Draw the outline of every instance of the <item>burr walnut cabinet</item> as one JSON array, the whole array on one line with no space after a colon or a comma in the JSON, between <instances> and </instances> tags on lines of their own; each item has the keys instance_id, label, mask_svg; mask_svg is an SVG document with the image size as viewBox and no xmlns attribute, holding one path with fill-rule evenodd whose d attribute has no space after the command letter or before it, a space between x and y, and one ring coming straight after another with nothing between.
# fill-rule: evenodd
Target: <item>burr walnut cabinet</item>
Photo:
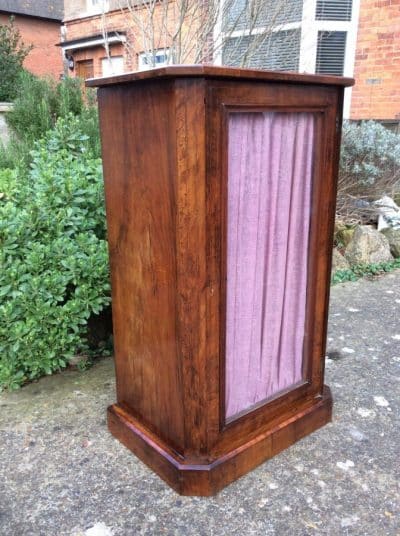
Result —
<instances>
[{"instance_id":1,"label":"burr walnut cabinet","mask_svg":"<svg viewBox=\"0 0 400 536\"><path fill-rule=\"evenodd\" d=\"M332 396L323 381L332 242L344 87L353 84L351 79L205 66L172 66L144 72L90 80L86 84L98 88L111 273L117 395L117 402L107 410L110 431L179 493L189 495L210 495L301 438L331 420Z\"/></svg>"}]
</instances>

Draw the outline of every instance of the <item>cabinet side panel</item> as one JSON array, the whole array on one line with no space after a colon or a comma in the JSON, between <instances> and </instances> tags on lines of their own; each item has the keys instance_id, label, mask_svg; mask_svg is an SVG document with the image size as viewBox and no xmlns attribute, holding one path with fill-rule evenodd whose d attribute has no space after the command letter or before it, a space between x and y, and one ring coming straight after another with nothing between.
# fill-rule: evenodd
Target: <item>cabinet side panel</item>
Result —
<instances>
[{"instance_id":1,"label":"cabinet side panel","mask_svg":"<svg viewBox=\"0 0 400 536\"><path fill-rule=\"evenodd\" d=\"M126 404L136 417L179 451L183 449L183 426L180 361L177 345L176 322L176 264L174 158L175 153L174 138L173 92L171 82L142 84L138 87L116 86L99 90L99 99L109 246L111 267L113 315L118 402Z\"/></svg>"}]
</instances>

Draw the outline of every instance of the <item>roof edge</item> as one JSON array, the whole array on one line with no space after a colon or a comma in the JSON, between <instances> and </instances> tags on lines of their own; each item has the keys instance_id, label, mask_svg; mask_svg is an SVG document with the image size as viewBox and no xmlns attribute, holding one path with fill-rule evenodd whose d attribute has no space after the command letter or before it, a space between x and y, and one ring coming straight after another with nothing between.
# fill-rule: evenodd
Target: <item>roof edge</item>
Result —
<instances>
[{"instance_id":1,"label":"roof edge","mask_svg":"<svg viewBox=\"0 0 400 536\"><path fill-rule=\"evenodd\" d=\"M105 41L106 39L103 34L93 34L95 35L90 35L83 37L70 40L61 41L55 45L57 46L64 47L79 44L84 44L92 41L93 40L102 39ZM108 38L113 37L113 38L117 37L126 38L126 31L111 31L106 33Z\"/></svg>"},{"instance_id":2,"label":"roof edge","mask_svg":"<svg viewBox=\"0 0 400 536\"><path fill-rule=\"evenodd\" d=\"M62 16L51 17L49 16L43 16L34 14L26 13L18 11L5 9L4 8L0 8L0 14L5 14L11 16L27 17L56 23L57 22L61 24L63 19Z\"/></svg>"}]
</instances>

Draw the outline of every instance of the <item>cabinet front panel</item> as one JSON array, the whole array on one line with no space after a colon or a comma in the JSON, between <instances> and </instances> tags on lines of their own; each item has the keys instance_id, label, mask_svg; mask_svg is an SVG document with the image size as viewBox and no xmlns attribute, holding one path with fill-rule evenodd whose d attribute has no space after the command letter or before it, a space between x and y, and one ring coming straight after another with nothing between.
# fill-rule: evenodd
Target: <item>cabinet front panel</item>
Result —
<instances>
[{"instance_id":1,"label":"cabinet front panel","mask_svg":"<svg viewBox=\"0 0 400 536\"><path fill-rule=\"evenodd\" d=\"M209 408L208 423L208 442L215 457L241 444L242 437L253 438L284 416L290 417L322 395L332 241L335 209L337 159L339 144L342 90L317 86L311 87L286 84L235 84L228 81L212 81L207 90L207 234L208 238L207 263L209 298L207 304L207 364Z\"/></svg>"},{"instance_id":2,"label":"cabinet front panel","mask_svg":"<svg viewBox=\"0 0 400 536\"><path fill-rule=\"evenodd\" d=\"M232 112L228 114L227 257L225 378L225 416L228 420L287 389L303 381L303 349L306 308L307 271L314 150L315 114L307 112Z\"/></svg>"}]
</instances>

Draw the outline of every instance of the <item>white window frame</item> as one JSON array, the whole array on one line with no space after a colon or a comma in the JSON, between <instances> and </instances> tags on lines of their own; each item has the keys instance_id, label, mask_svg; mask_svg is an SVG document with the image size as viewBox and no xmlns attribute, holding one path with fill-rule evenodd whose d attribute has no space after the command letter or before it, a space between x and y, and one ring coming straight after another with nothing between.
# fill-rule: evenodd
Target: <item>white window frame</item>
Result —
<instances>
[{"instance_id":1,"label":"white window frame","mask_svg":"<svg viewBox=\"0 0 400 536\"><path fill-rule=\"evenodd\" d=\"M104 12L108 12L109 8L109 0L86 0L86 9L87 13L92 14L99 14Z\"/></svg>"},{"instance_id":2,"label":"white window frame","mask_svg":"<svg viewBox=\"0 0 400 536\"><path fill-rule=\"evenodd\" d=\"M138 71L145 71L154 68L162 67L169 64L170 52L169 47L164 49L160 49L155 52L156 57L166 56L166 61L158 63L154 66L147 64L146 60L148 56L152 54L149 52L142 52L138 54Z\"/></svg>"},{"instance_id":3,"label":"white window frame","mask_svg":"<svg viewBox=\"0 0 400 536\"><path fill-rule=\"evenodd\" d=\"M346 41L343 76L349 77L353 77L355 58L360 5L360 0L353 0L352 9L352 16L350 21L332 21L316 20L316 12L317 0L303 0L303 4L302 21L278 25L272 30L277 32L297 29L301 29L299 63L299 72L315 73L317 53L318 35L319 31L335 32L337 31L346 32ZM218 49L213 62L219 66L222 62L222 39L226 36L221 33L222 23L221 16L217 22L214 32L215 39L218 35ZM351 96L351 88L345 88L343 118L348 118L350 114ZM237 37L249 35L249 30L238 30L231 33L228 37ZM254 35L264 32L266 28L254 28L251 34Z\"/></svg>"},{"instance_id":4,"label":"white window frame","mask_svg":"<svg viewBox=\"0 0 400 536\"><path fill-rule=\"evenodd\" d=\"M117 56L113 56L102 58L101 61L102 76L111 76L118 75L124 73L124 59L123 55L119 55ZM122 69L117 69L115 72L112 68L113 59L114 60L118 60L118 62L121 62ZM108 61L108 68L111 72L105 72L107 68L105 69L106 66Z\"/></svg>"},{"instance_id":5,"label":"white window frame","mask_svg":"<svg viewBox=\"0 0 400 536\"><path fill-rule=\"evenodd\" d=\"M222 65L223 45L223 41L227 38L234 38L248 36L254 36L263 34L267 29L267 27L254 27L251 31L247 29L235 30L231 32L222 32L223 20L222 22L223 6L222 4L224 0L221 0L221 3L213 33L216 53L214 53L213 64L216 65ZM275 33L299 29L301 28L302 21L297 21L295 22L278 24L270 30Z\"/></svg>"},{"instance_id":6,"label":"white window frame","mask_svg":"<svg viewBox=\"0 0 400 536\"><path fill-rule=\"evenodd\" d=\"M343 76L351 78L354 74L354 68L358 25L360 5L360 0L353 0L352 11L352 17L350 21L327 21L315 19L317 0L304 0L303 5L303 15L301 23L301 36L300 47L299 72L315 73L318 41L318 34L320 31L331 32L346 32L346 42L344 64ZM346 88L345 91L343 113L344 118L350 117L351 93L351 88Z\"/></svg>"},{"instance_id":7,"label":"white window frame","mask_svg":"<svg viewBox=\"0 0 400 536\"><path fill-rule=\"evenodd\" d=\"M231 32L225 33L220 34L217 40L216 53L213 61L214 65L222 65L223 41L227 36L229 39L233 38L255 36L263 34L268 28L266 27L254 27L251 31L247 29L235 30ZM279 24L270 29L271 33L277 33L289 31L294 30L301 30L301 20L296 22ZM214 36L216 33L214 30ZM222 24L219 22L220 26Z\"/></svg>"}]
</instances>

